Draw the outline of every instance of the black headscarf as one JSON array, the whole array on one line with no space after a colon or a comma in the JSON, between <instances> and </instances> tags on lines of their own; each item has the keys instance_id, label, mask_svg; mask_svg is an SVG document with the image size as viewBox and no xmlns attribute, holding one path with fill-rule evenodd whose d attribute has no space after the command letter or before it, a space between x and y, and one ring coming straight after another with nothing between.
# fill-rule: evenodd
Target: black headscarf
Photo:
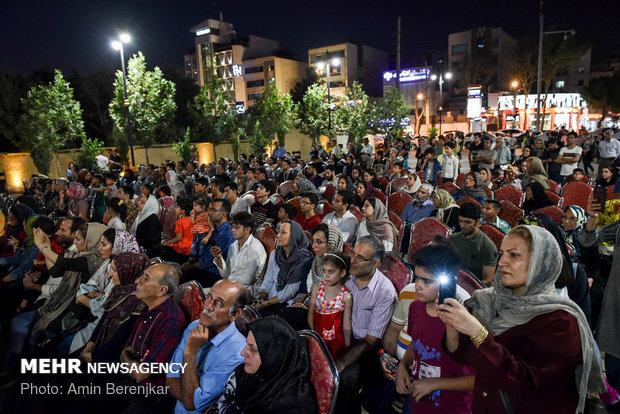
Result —
<instances>
[{"instance_id":1,"label":"black headscarf","mask_svg":"<svg viewBox=\"0 0 620 414\"><path fill-rule=\"evenodd\" d=\"M523 205L524 214L527 215L531 213L532 211L549 206L555 205L550 200L547 195L543 186L538 182L533 182L528 185L531 189L533 195L533 199L525 201Z\"/></svg>"},{"instance_id":2,"label":"black headscarf","mask_svg":"<svg viewBox=\"0 0 620 414\"><path fill-rule=\"evenodd\" d=\"M278 246L275 252L276 256L275 259L279 268L279 272L277 278L277 291L282 290L286 285L299 282L307 276L307 271L305 274L301 271L307 263L313 259L312 253L306 248L309 241L300 224L294 221L285 221L280 224L289 223L291 224L289 247L289 253L286 257L283 247Z\"/></svg>"},{"instance_id":3,"label":"black headscarf","mask_svg":"<svg viewBox=\"0 0 620 414\"><path fill-rule=\"evenodd\" d=\"M307 345L291 326L282 319L277 317L268 317L258 319L248 324L249 329L255 338L261 360L261 364L256 374L252 375L245 372L243 363L235 369L236 388L234 404L244 413L295 414L317 413L317 407L314 397L314 391L310 381L311 373L309 354Z\"/></svg>"}]
</instances>

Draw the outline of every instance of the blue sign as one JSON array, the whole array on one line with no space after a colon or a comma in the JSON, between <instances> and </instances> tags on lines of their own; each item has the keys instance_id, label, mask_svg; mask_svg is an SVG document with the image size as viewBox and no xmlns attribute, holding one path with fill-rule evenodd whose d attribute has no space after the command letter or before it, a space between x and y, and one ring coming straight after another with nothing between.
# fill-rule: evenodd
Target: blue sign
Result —
<instances>
[{"instance_id":1,"label":"blue sign","mask_svg":"<svg viewBox=\"0 0 620 414\"><path fill-rule=\"evenodd\" d=\"M399 79L401 83L416 82L427 80L430 76L430 68L421 68L415 69L404 69L400 71ZM383 79L387 82L395 81L397 76L396 71L389 71L383 73Z\"/></svg>"}]
</instances>

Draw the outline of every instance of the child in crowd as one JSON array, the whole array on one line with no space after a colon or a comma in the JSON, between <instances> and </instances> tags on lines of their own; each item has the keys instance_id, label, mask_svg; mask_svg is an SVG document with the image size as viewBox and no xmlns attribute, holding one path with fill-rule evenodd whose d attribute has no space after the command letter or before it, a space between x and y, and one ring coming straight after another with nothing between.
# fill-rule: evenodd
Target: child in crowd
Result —
<instances>
[{"instance_id":1,"label":"child in crowd","mask_svg":"<svg viewBox=\"0 0 620 414\"><path fill-rule=\"evenodd\" d=\"M308 314L308 325L322 337L333 358L337 359L340 353L351 345L352 329L351 321L352 311L352 296L344 285L349 273L349 266L348 259L340 252L328 252L323 257L324 280L314 287L312 292Z\"/></svg>"},{"instance_id":2,"label":"child in crowd","mask_svg":"<svg viewBox=\"0 0 620 414\"><path fill-rule=\"evenodd\" d=\"M441 342L446 330L445 326L438 316L437 301L441 284L440 277L456 277L460 267L460 259L458 253L450 247L435 245L429 245L417 251L414 258L415 268L415 288L417 299L409 306L408 326L407 331L411 338L411 342L398 367L396 379L397 393L410 395L410 411L417 414L432 413L448 413L465 414L471 412L472 396L474 381L473 369L455 362L443 351Z\"/></svg>"},{"instance_id":3,"label":"child in crowd","mask_svg":"<svg viewBox=\"0 0 620 414\"><path fill-rule=\"evenodd\" d=\"M158 255L163 259L167 261L172 261L181 264L187 262L191 249L193 236L192 231L191 214L193 209L193 205L191 200L187 198L182 198L178 200L174 206L176 216L178 217L175 223L175 237L169 240L163 242Z\"/></svg>"},{"instance_id":4,"label":"child in crowd","mask_svg":"<svg viewBox=\"0 0 620 414\"><path fill-rule=\"evenodd\" d=\"M557 183L561 182L561 168L562 164L558 163L557 160L560 152L560 148L556 139L550 139L548 144L549 148L549 156L546 160L542 161L547 164L548 174L549 179L550 179Z\"/></svg>"},{"instance_id":5,"label":"child in crowd","mask_svg":"<svg viewBox=\"0 0 620 414\"><path fill-rule=\"evenodd\" d=\"M444 146L445 155L443 156L442 171L442 181L445 183L449 182L453 182L456 178L458 174L459 168L459 163L458 159L455 155L456 144L452 141L448 141Z\"/></svg>"},{"instance_id":6,"label":"child in crowd","mask_svg":"<svg viewBox=\"0 0 620 414\"><path fill-rule=\"evenodd\" d=\"M205 196L197 196L193 202L193 208L191 216L191 222L192 226L191 231L194 236L193 237L190 254L190 261L197 261L200 256L200 251L205 247L201 247L208 242L208 234L210 231L210 226L208 218L208 208L211 200Z\"/></svg>"}]
</instances>

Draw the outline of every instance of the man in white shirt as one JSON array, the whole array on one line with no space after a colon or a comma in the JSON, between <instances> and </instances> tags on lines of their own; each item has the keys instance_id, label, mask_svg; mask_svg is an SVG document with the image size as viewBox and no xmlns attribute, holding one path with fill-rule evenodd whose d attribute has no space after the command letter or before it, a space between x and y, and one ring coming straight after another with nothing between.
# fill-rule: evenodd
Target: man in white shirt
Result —
<instances>
[{"instance_id":1,"label":"man in white shirt","mask_svg":"<svg viewBox=\"0 0 620 414\"><path fill-rule=\"evenodd\" d=\"M334 225L339 228L342 234L344 241L352 245L354 244L359 223L356 217L349 211L349 207L354 204L355 197L352 191L348 190L339 190L334 197L332 204L334 212L328 214L323 218L322 223Z\"/></svg>"},{"instance_id":2,"label":"man in white shirt","mask_svg":"<svg viewBox=\"0 0 620 414\"><path fill-rule=\"evenodd\" d=\"M100 154L95 157L98 168L102 171L107 171L109 162L108 158L104 155Z\"/></svg>"},{"instance_id":3,"label":"man in white shirt","mask_svg":"<svg viewBox=\"0 0 620 414\"><path fill-rule=\"evenodd\" d=\"M613 138L613 130L608 128L605 132L604 137L599 143L599 163L598 176L600 177L602 168L611 168L615 160L620 154L620 141Z\"/></svg>"},{"instance_id":4,"label":"man in white shirt","mask_svg":"<svg viewBox=\"0 0 620 414\"><path fill-rule=\"evenodd\" d=\"M224 185L224 196L231 204L231 215L241 212L250 212L250 204L244 199L239 197L238 190L238 184L232 181L228 182Z\"/></svg>"},{"instance_id":5,"label":"man in white shirt","mask_svg":"<svg viewBox=\"0 0 620 414\"><path fill-rule=\"evenodd\" d=\"M264 247L260 241L252 236L254 221L252 215L244 211L233 215L231 219L232 229L232 234L235 240L229 247L226 260L223 260L222 252L220 248L216 246L211 247L211 252L214 258L214 263L218 268L223 279L228 279L238 282L255 294L260 284L267 259L267 255Z\"/></svg>"},{"instance_id":6,"label":"man in white shirt","mask_svg":"<svg viewBox=\"0 0 620 414\"><path fill-rule=\"evenodd\" d=\"M369 144L369 142L368 138L364 138L363 141L363 146L360 152L361 153L365 153L370 155L371 156L373 155L374 151L373 147Z\"/></svg>"},{"instance_id":7,"label":"man in white shirt","mask_svg":"<svg viewBox=\"0 0 620 414\"><path fill-rule=\"evenodd\" d=\"M567 136L567 146L560 149L559 156L556 162L562 164L560 173L562 180L562 185L565 181L566 177L572 174L574 169L578 168L578 164L580 157L582 153L582 148L576 145L576 133L571 131Z\"/></svg>"}]
</instances>

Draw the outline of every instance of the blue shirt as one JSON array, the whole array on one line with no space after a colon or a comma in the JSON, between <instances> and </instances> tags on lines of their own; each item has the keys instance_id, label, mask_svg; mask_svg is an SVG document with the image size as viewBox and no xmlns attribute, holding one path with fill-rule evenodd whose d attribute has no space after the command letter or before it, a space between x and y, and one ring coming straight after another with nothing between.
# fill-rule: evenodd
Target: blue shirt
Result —
<instances>
[{"instance_id":1,"label":"blue shirt","mask_svg":"<svg viewBox=\"0 0 620 414\"><path fill-rule=\"evenodd\" d=\"M286 156L286 152L287 152L284 147L279 147L273 150L272 156L279 158L284 157Z\"/></svg>"},{"instance_id":2,"label":"blue shirt","mask_svg":"<svg viewBox=\"0 0 620 414\"><path fill-rule=\"evenodd\" d=\"M403 212L402 217L403 220L408 223L414 223L419 221L430 216L430 215L435 208L432 201L429 197L429 199L423 203L421 207L418 207L415 202L411 202L407 204Z\"/></svg>"},{"instance_id":3,"label":"blue shirt","mask_svg":"<svg viewBox=\"0 0 620 414\"><path fill-rule=\"evenodd\" d=\"M214 404L223 392L229 377L236 367L245 360L240 354L246 344L246 339L237 329L234 322L213 338L205 343L198 352L196 359L199 383L199 387L194 392L194 405L197 410L191 411L186 409L181 401L176 401L175 413L201 413L208 407ZM187 339L191 331L198 325L199 320L191 322L184 332L182 339L175 352L170 363L183 363L183 355ZM182 374L176 373L168 373L167 378L180 378Z\"/></svg>"},{"instance_id":4,"label":"blue shirt","mask_svg":"<svg viewBox=\"0 0 620 414\"><path fill-rule=\"evenodd\" d=\"M220 250L221 248L223 259L226 260L230 245L234 242L234 238L232 234L232 227L229 221L226 221L214 230L212 236ZM210 243L205 244L199 244L199 261L204 270L212 274L220 275L219 270L215 265L213 261L214 259L210 251Z\"/></svg>"}]
</instances>

